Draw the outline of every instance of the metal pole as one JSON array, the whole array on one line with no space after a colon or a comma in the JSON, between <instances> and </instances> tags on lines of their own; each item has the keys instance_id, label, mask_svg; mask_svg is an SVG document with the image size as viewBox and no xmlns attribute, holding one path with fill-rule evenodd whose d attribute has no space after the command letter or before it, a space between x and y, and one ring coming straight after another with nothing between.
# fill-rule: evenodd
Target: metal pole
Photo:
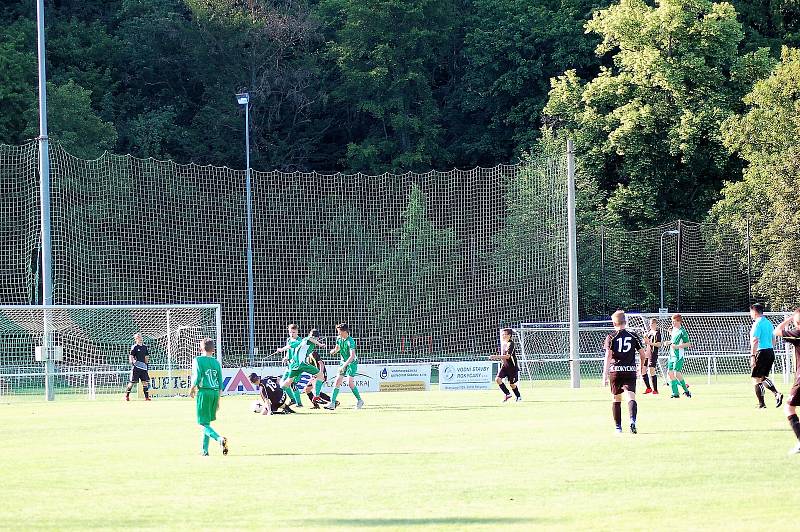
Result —
<instances>
[{"instance_id":1,"label":"metal pole","mask_svg":"<svg viewBox=\"0 0 800 532\"><path fill-rule=\"evenodd\" d=\"M248 310L249 332L249 363L251 367L254 363L255 351L254 296L253 259L252 239L253 237L252 210L252 198L251 179L250 156L249 123L249 99L245 106L246 128L246 183L247 205L247 257L248 291Z\"/></svg>"},{"instance_id":2,"label":"metal pole","mask_svg":"<svg viewBox=\"0 0 800 532\"><path fill-rule=\"evenodd\" d=\"M663 271L664 267L663 255L664 237L668 232L662 232L660 239L660 305L660 309L664 309L664 275Z\"/></svg>"},{"instance_id":3,"label":"metal pole","mask_svg":"<svg viewBox=\"0 0 800 532\"><path fill-rule=\"evenodd\" d=\"M216 329L216 333L217 359L221 366L222 364L222 348L223 350L222 341L222 325L221 306L218 306L215 311Z\"/></svg>"},{"instance_id":4,"label":"metal pole","mask_svg":"<svg viewBox=\"0 0 800 532\"><path fill-rule=\"evenodd\" d=\"M42 305L49 305L53 304L52 267L51 255L52 251L51 240L50 185L49 143L48 138L46 92L46 52L45 43L44 0L37 0L37 41L39 89L39 135L38 139L40 186L41 251ZM52 347L53 339L47 310L45 310L43 320L43 351L48 354L45 364L45 396L48 401L54 401L54 362L52 358Z\"/></svg>"},{"instance_id":5,"label":"metal pole","mask_svg":"<svg viewBox=\"0 0 800 532\"><path fill-rule=\"evenodd\" d=\"M577 261L575 190L575 161L573 140L567 139L567 174L568 179L567 188L568 224L568 258L569 280L569 305L570 361L571 383L572 388L580 388L579 333Z\"/></svg>"},{"instance_id":6,"label":"metal pole","mask_svg":"<svg viewBox=\"0 0 800 532\"><path fill-rule=\"evenodd\" d=\"M676 310L678 313L681 309L681 266L682 244L682 223L680 218L677 223L678 224L677 237L677 255L676 259L677 267L677 285L676 289L677 293Z\"/></svg>"},{"instance_id":7,"label":"metal pole","mask_svg":"<svg viewBox=\"0 0 800 532\"><path fill-rule=\"evenodd\" d=\"M746 234L747 256L747 264L748 286L748 306L753 302L752 293L751 261L751 244L750 227L749 218L746 221Z\"/></svg>"},{"instance_id":8,"label":"metal pole","mask_svg":"<svg viewBox=\"0 0 800 532\"><path fill-rule=\"evenodd\" d=\"M166 311L166 346L167 354L168 374L169 382L172 383L173 369L172 339L171 320L170 311L168 308Z\"/></svg>"}]
</instances>

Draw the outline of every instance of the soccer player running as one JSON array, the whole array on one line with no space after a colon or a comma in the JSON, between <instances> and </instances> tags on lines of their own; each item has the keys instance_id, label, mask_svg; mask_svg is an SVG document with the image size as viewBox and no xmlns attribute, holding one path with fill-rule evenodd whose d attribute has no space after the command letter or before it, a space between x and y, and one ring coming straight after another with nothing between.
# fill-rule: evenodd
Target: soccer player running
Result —
<instances>
[{"instance_id":1,"label":"soccer player running","mask_svg":"<svg viewBox=\"0 0 800 532\"><path fill-rule=\"evenodd\" d=\"M197 422L203 428L202 456L208 456L209 439L213 439L218 442L224 455L228 454L227 438L221 436L210 426L211 422L216 420L222 388L222 368L214 355L216 350L214 340L206 338L200 342L202 354L194 359L192 363L192 387L190 391L190 396L196 399L196 410Z\"/></svg>"},{"instance_id":2,"label":"soccer player running","mask_svg":"<svg viewBox=\"0 0 800 532\"><path fill-rule=\"evenodd\" d=\"M797 445L789 451L789 455L800 454L800 420L796 412L796 408L800 405L800 308L798 308L775 329L775 335L783 337L784 341L792 345L794 350L795 360L796 378L789 395L788 400L784 406L785 412L790 425L798 441Z\"/></svg>"},{"instance_id":3,"label":"soccer player running","mask_svg":"<svg viewBox=\"0 0 800 532\"><path fill-rule=\"evenodd\" d=\"M302 339L297 339L290 344L290 354L289 369L281 383L282 388L287 391L290 396L294 396L295 403L300 404L300 393L294 389L294 381L305 372L316 378L321 371L316 365L308 363L309 353L313 353L318 347L326 347L318 338L319 334L318 329L312 329L307 337ZM318 398L321 389L324 383L321 379L316 382L316 393L314 397Z\"/></svg>"},{"instance_id":4,"label":"soccer player running","mask_svg":"<svg viewBox=\"0 0 800 532\"><path fill-rule=\"evenodd\" d=\"M341 364L335 384L330 403L323 408L334 411L337 404L337 399L343 379L348 378L348 384L357 400L355 408L360 409L364 406L364 402L361 398L359 391L355 385L353 377L357 374L358 357L357 357L355 340L350 336L349 329L349 325L345 323L340 323L336 327L339 338L337 340L336 347L330 351L331 355L339 354L341 359Z\"/></svg>"},{"instance_id":5,"label":"soccer player running","mask_svg":"<svg viewBox=\"0 0 800 532\"><path fill-rule=\"evenodd\" d=\"M503 402L506 402L512 398L510 391L503 381L503 379L507 379L510 387L516 397L517 402L522 400L520 393L517 386L519 370L516 354L515 345L512 340L513 331L509 328L501 329L501 350L499 355L494 355L490 356L490 360L500 360L501 364L495 380L499 387L505 396Z\"/></svg>"},{"instance_id":6,"label":"soccer player running","mask_svg":"<svg viewBox=\"0 0 800 532\"><path fill-rule=\"evenodd\" d=\"M658 394L657 373L659 351L662 344L662 338L657 318L650 319L650 328L645 334L643 340L647 347L646 356L642 360L641 368L643 380L646 386L645 394Z\"/></svg>"},{"instance_id":7,"label":"soccer player running","mask_svg":"<svg viewBox=\"0 0 800 532\"><path fill-rule=\"evenodd\" d=\"M750 306L750 314L754 322L750 332L751 348L751 355L750 359L752 371L751 376L753 380L755 392L758 402L758 408L766 408L764 400L764 391L765 387L774 394L776 401L776 408L781 406L783 402L783 395L777 389L774 384L769 378L775 359L773 338L774 334L774 329L771 323L764 315L764 305L757 303Z\"/></svg>"},{"instance_id":8,"label":"soccer player running","mask_svg":"<svg viewBox=\"0 0 800 532\"><path fill-rule=\"evenodd\" d=\"M624 394L627 398L631 433L636 435L637 405L635 394L637 378L636 356L644 356L644 349L638 337L627 330L627 319L624 311L618 310L612 316L612 321L615 331L606 338L605 345L606 356L604 364L603 379L604 386L610 383L612 396L612 410L616 433L622 433L622 421L621 402Z\"/></svg>"},{"instance_id":9,"label":"soccer player running","mask_svg":"<svg viewBox=\"0 0 800 532\"><path fill-rule=\"evenodd\" d=\"M262 378L255 373L249 374L249 380L253 385L258 386L263 406L260 413L264 415L283 414L295 413L286 402L287 396L281 387L278 378L273 376Z\"/></svg>"},{"instance_id":10,"label":"soccer player running","mask_svg":"<svg viewBox=\"0 0 800 532\"><path fill-rule=\"evenodd\" d=\"M684 395L688 398L692 397L688 384L686 383L682 372L685 360L685 349L692 347L688 334L682 323L682 317L679 313L672 316L672 327L669 340L670 350L667 365L668 375L670 379L672 392L670 398L679 398L679 385L684 391Z\"/></svg>"},{"instance_id":11,"label":"soccer player running","mask_svg":"<svg viewBox=\"0 0 800 532\"><path fill-rule=\"evenodd\" d=\"M300 345L299 330L299 326L293 323L286 326L289 335L284 346L276 350L272 355L284 354L282 362L290 367L295 360L295 349ZM299 407L303 406L300 399L300 395L296 393L294 389L290 387L284 387L284 390L287 394L291 402ZM282 379L287 381L292 368L288 367Z\"/></svg>"},{"instance_id":12,"label":"soccer player running","mask_svg":"<svg viewBox=\"0 0 800 532\"><path fill-rule=\"evenodd\" d=\"M125 401L130 401L130 394L133 387L137 382L141 381L146 402L150 401L149 390L149 374L148 370L149 360L149 350L143 343L143 336L139 333L134 334L134 343L131 347L129 356L129 360L132 366L129 382L126 388L125 397Z\"/></svg>"}]
</instances>

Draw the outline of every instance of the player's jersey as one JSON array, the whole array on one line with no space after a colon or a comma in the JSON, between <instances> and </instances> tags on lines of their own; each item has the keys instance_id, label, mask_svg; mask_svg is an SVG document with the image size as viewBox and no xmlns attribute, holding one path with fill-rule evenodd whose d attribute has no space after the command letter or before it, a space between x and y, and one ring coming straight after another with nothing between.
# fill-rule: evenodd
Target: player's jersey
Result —
<instances>
[{"instance_id":1,"label":"player's jersey","mask_svg":"<svg viewBox=\"0 0 800 532\"><path fill-rule=\"evenodd\" d=\"M318 346L309 339L312 337L307 337L302 340L300 344L297 348L297 357L299 361L304 362L309 362L309 358L311 358L317 349Z\"/></svg>"},{"instance_id":2,"label":"player's jersey","mask_svg":"<svg viewBox=\"0 0 800 532\"><path fill-rule=\"evenodd\" d=\"M636 369L637 353L642 347L640 339L634 334L625 329L613 332L609 337L609 346L611 350L612 356L611 362L609 368L609 372L620 373L636 373Z\"/></svg>"},{"instance_id":3,"label":"player's jersey","mask_svg":"<svg viewBox=\"0 0 800 532\"><path fill-rule=\"evenodd\" d=\"M148 366L145 358L149 356L149 352L148 347L144 345L132 344L130 353L134 358L134 367L144 370L148 370Z\"/></svg>"},{"instance_id":4,"label":"player's jersey","mask_svg":"<svg viewBox=\"0 0 800 532\"><path fill-rule=\"evenodd\" d=\"M222 370L219 362L213 357L203 355L195 358L192 363L192 384L201 389L222 390Z\"/></svg>"},{"instance_id":5,"label":"player's jersey","mask_svg":"<svg viewBox=\"0 0 800 532\"><path fill-rule=\"evenodd\" d=\"M795 366L796 370L800 375L800 329L790 328L784 328L783 335L784 341L794 346L795 362Z\"/></svg>"},{"instance_id":6,"label":"player's jersey","mask_svg":"<svg viewBox=\"0 0 800 532\"><path fill-rule=\"evenodd\" d=\"M689 336L685 329L682 327L672 329L671 334L671 339L670 358L674 360L680 360L684 358L685 352L685 348L676 348L675 345L689 342Z\"/></svg>"},{"instance_id":7,"label":"player's jersey","mask_svg":"<svg viewBox=\"0 0 800 532\"><path fill-rule=\"evenodd\" d=\"M278 378L273 376L269 376L261 379L260 384L260 390L263 397L270 401L272 409L275 410L283 404L285 392L281 388L278 381Z\"/></svg>"},{"instance_id":8,"label":"player's jersey","mask_svg":"<svg viewBox=\"0 0 800 532\"><path fill-rule=\"evenodd\" d=\"M518 363L516 353L516 348L514 343L515 342L511 341L507 344L501 344L501 354L508 355L508 358L503 360L502 365L509 369L518 369Z\"/></svg>"},{"instance_id":9,"label":"player's jersey","mask_svg":"<svg viewBox=\"0 0 800 532\"><path fill-rule=\"evenodd\" d=\"M296 367L305 358L300 358L299 353L299 348L304 340L300 338L295 339L289 339L290 341L286 344L289 346L289 350L287 354L288 364L290 368Z\"/></svg>"},{"instance_id":10,"label":"player's jersey","mask_svg":"<svg viewBox=\"0 0 800 532\"><path fill-rule=\"evenodd\" d=\"M341 338L337 339L337 345L339 348L339 354L343 363L347 361L350 358L351 352L355 355L353 362L358 362L358 358L356 352L356 347L355 340L351 337L344 339Z\"/></svg>"},{"instance_id":11,"label":"player's jersey","mask_svg":"<svg viewBox=\"0 0 800 532\"><path fill-rule=\"evenodd\" d=\"M771 322L766 317L762 316L754 321L751 331L751 337L758 339L758 350L773 349L774 347L773 339L774 335L774 328Z\"/></svg>"},{"instance_id":12,"label":"player's jersey","mask_svg":"<svg viewBox=\"0 0 800 532\"><path fill-rule=\"evenodd\" d=\"M653 331L648 329L646 336L651 343L662 343L662 338L660 330ZM658 356L660 348L659 346L652 345L650 346L651 352L651 356Z\"/></svg>"}]
</instances>

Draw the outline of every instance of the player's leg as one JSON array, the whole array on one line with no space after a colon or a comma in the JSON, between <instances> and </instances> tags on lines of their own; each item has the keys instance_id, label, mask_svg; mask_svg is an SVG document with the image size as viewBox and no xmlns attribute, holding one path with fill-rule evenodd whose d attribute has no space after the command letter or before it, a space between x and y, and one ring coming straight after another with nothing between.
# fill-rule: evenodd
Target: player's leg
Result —
<instances>
[{"instance_id":1,"label":"player's leg","mask_svg":"<svg viewBox=\"0 0 800 532\"><path fill-rule=\"evenodd\" d=\"M504 396L503 402L506 402L511 399L511 394L509 390L504 382L504 378L506 377L506 369L502 364L496 376L495 381L501 391L503 392Z\"/></svg>"},{"instance_id":2,"label":"player's leg","mask_svg":"<svg viewBox=\"0 0 800 532\"><path fill-rule=\"evenodd\" d=\"M800 381L796 381L793 387L791 388L789 398L784 408L789 423L798 441L797 445L790 450L788 454L800 454L800 420L797 415L795 407L800 406Z\"/></svg>"},{"instance_id":3,"label":"player's leg","mask_svg":"<svg viewBox=\"0 0 800 532\"><path fill-rule=\"evenodd\" d=\"M769 375L773 368L774 364L774 353L768 352L765 357L766 359L763 368L763 378L762 382L763 386L774 394L776 401L776 408L781 406L783 402L783 395L778 391L773 382L769 377Z\"/></svg>"},{"instance_id":4,"label":"player's leg","mask_svg":"<svg viewBox=\"0 0 800 532\"><path fill-rule=\"evenodd\" d=\"M361 397L360 393L355 385L354 379L354 375L350 375L348 378L348 384L353 394L357 400L355 407L356 409L360 409L364 407L364 402ZM351 373L355 374L355 369Z\"/></svg>"},{"instance_id":5,"label":"player's leg","mask_svg":"<svg viewBox=\"0 0 800 532\"><path fill-rule=\"evenodd\" d=\"M338 396L340 387L343 381L344 377L342 373L337 376L331 398L331 402L323 408L330 410L335 410L336 406L336 400Z\"/></svg>"},{"instance_id":6,"label":"player's leg","mask_svg":"<svg viewBox=\"0 0 800 532\"><path fill-rule=\"evenodd\" d=\"M658 377L656 368L655 364L658 362L653 362L651 358L651 365L649 369L650 378L652 383L652 394L658 394Z\"/></svg>"},{"instance_id":7,"label":"player's leg","mask_svg":"<svg viewBox=\"0 0 800 532\"><path fill-rule=\"evenodd\" d=\"M516 398L515 402L521 401L521 395L517 384L519 379L518 370L516 371L509 372L508 379L509 385L512 391Z\"/></svg>"},{"instance_id":8,"label":"player's leg","mask_svg":"<svg viewBox=\"0 0 800 532\"><path fill-rule=\"evenodd\" d=\"M130 394L134 385L138 382L138 377L137 373L133 367L130 373L129 382L126 387L125 396L125 400L128 401L130 400Z\"/></svg>"},{"instance_id":9,"label":"player's leg","mask_svg":"<svg viewBox=\"0 0 800 532\"><path fill-rule=\"evenodd\" d=\"M763 378L754 376L752 379L754 386L754 391L758 401L758 408L766 408L764 400L764 395Z\"/></svg>"},{"instance_id":10,"label":"player's leg","mask_svg":"<svg viewBox=\"0 0 800 532\"><path fill-rule=\"evenodd\" d=\"M640 364L642 379L646 387L645 394L652 393L652 387L651 389L649 370L648 366L649 356L640 356Z\"/></svg>"},{"instance_id":11,"label":"player's leg","mask_svg":"<svg viewBox=\"0 0 800 532\"><path fill-rule=\"evenodd\" d=\"M622 432L621 418L622 420L621 407L622 393L614 394L612 390L613 397L612 400L612 414L617 434Z\"/></svg>"},{"instance_id":12,"label":"player's leg","mask_svg":"<svg viewBox=\"0 0 800 532\"><path fill-rule=\"evenodd\" d=\"M291 401L299 407L301 407L300 399L299 394L296 393L294 389L294 384L295 376L293 371L287 371L284 375L280 382L280 386L284 391Z\"/></svg>"},{"instance_id":13,"label":"player's leg","mask_svg":"<svg viewBox=\"0 0 800 532\"><path fill-rule=\"evenodd\" d=\"M691 392L689 391L689 387L684 378L682 371L684 361L683 359L677 362L676 369L676 378L680 387L684 390L684 394L687 398L691 398L692 396Z\"/></svg>"},{"instance_id":14,"label":"player's leg","mask_svg":"<svg viewBox=\"0 0 800 532\"><path fill-rule=\"evenodd\" d=\"M670 380L671 390L672 391L671 398L679 398L678 385L678 381L676 377L675 365L675 361L669 361L667 366L668 370L668 375Z\"/></svg>"},{"instance_id":15,"label":"player's leg","mask_svg":"<svg viewBox=\"0 0 800 532\"><path fill-rule=\"evenodd\" d=\"M634 378L633 388L629 387L625 389L625 393L628 403L628 407L630 422L630 429L631 433L635 434L637 433L636 424L637 419L638 407L636 400L635 387L635 380Z\"/></svg>"},{"instance_id":16,"label":"player's leg","mask_svg":"<svg viewBox=\"0 0 800 532\"><path fill-rule=\"evenodd\" d=\"M149 378L146 380L142 380L143 391L145 398L146 401L150 401L149 390L150 386L149 385Z\"/></svg>"}]
</instances>

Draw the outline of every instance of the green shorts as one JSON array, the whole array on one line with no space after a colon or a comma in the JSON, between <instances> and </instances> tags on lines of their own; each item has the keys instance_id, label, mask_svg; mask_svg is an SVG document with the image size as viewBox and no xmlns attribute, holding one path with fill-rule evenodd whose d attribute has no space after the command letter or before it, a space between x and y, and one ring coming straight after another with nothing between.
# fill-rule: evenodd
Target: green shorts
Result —
<instances>
[{"instance_id":1,"label":"green shorts","mask_svg":"<svg viewBox=\"0 0 800 532\"><path fill-rule=\"evenodd\" d=\"M673 371L682 372L683 367L685 359L680 357L679 359L670 357L667 363L667 370Z\"/></svg>"},{"instance_id":2,"label":"green shorts","mask_svg":"<svg viewBox=\"0 0 800 532\"><path fill-rule=\"evenodd\" d=\"M357 373L357 362L353 361L345 367L344 366L339 368L339 375L347 377L355 377Z\"/></svg>"},{"instance_id":3,"label":"green shorts","mask_svg":"<svg viewBox=\"0 0 800 532\"><path fill-rule=\"evenodd\" d=\"M199 389L196 396L196 412L198 424L205 425L216 420L216 414L219 403L219 390L213 389Z\"/></svg>"},{"instance_id":4,"label":"green shorts","mask_svg":"<svg viewBox=\"0 0 800 532\"><path fill-rule=\"evenodd\" d=\"M289 370L284 374L284 381L288 378L296 378L304 373L308 373L314 376L319 373L319 369L315 366L303 363L298 364L290 366Z\"/></svg>"}]
</instances>

